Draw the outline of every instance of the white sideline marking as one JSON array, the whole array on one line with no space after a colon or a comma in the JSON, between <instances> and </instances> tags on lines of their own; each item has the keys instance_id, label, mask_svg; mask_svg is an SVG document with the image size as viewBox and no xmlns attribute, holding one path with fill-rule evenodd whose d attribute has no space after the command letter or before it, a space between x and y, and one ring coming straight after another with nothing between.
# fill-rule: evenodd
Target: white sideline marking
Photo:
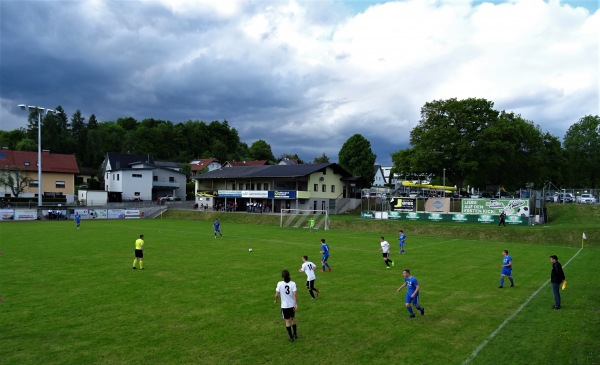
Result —
<instances>
[{"instance_id":1,"label":"white sideline marking","mask_svg":"<svg viewBox=\"0 0 600 365\"><path fill-rule=\"evenodd\" d=\"M515 317L550 281L550 279L548 279L514 312L489 335L471 354L463 363L463 365L470 363L487 344L500 332L503 327ZM583 248L580 248L577 252L564 266L565 267L581 252Z\"/></svg>"}]
</instances>

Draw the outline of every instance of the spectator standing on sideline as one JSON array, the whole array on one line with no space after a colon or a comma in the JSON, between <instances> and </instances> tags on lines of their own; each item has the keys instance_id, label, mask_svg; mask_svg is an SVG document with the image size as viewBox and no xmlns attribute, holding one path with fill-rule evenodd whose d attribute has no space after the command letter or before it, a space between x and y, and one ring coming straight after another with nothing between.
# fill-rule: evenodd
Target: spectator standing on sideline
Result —
<instances>
[{"instance_id":1,"label":"spectator standing on sideline","mask_svg":"<svg viewBox=\"0 0 600 365\"><path fill-rule=\"evenodd\" d=\"M214 228L214 237L216 240L217 236L217 232L220 236L220 238L223 238L223 236L220 230L220 222L216 218L214 222L213 224Z\"/></svg>"},{"instance_id":2,"label":"spectator standing on sideline","mask_svg":"<svg viewBox=\"0 0 600 365\"><path fill-rule=\"evenodd\" d=\"M139 266L140 270L143 270L143 258L144 240L144 236L143 234L139 236L139 237L135 242L135 258L133 262L133 269L137 269L136 266L139 260Z\"/></svg>"},{"instance_id":3,"label":"spectator standing on sideline","mask_svg":"<svg viewBox=\"0 0 600 365\"><path fill-rule=\"evenodd\" d=\"M79 229L80 227L81 218L78 212L76 212L74 217L76 225L76 228Z\"/></svg>"},{"instance_id":4,"label":"spectator standing on sideline","mask_svg":"<svg viewBox=\"0 0 600 365\"><path fill-rule=\"evenodd\" d=\"M564 282L566 278L561 265L558 260L558 257L555 255L551 255L550 260L552 264L551 279L551 283L555 301L555 305L551 308L557 310L561 308L560 284Z\"/></svg>"},{"instance_id":5,"label":"spectator standing on sideline","mask_svg":"<svg viewBox=\"0 0 600 365\"><path fill-rule=\"evenodd\" d=\"M505 222L506 216L506 215L505 211L502 211L500 215L500 221L498 226L503 225L501 226L506 226Z\"/></svg>"},{"instance_id":6,"label":"spectator standing on sideline","mask_svg":"<svg viewBox=\"0 0 600 365\"><path fill-rule=\"evenodd\" d=\"M295 313L297 310L297 288L295 282L291 281L289 270L283 270L281 275L283 280L277 283L274 303L277 304L278 298L281 295L281 312L286 324L286 329L288 333L290 342L294 342L297 337L297 331Z\"/></svg>"},{"instance_id":7,"label":"spectator standing on sideline","mask_svg":"<svg viewBox=\"0 0 600 365\"><path fill-rule=\"evenodd\" d=\"M405 252L404 249L405 242L406 238L406 234L402 231L404 230L399 230L399 236L398 238L399 242L399 246L400 250L399 253L402 254Z\"/></svg>"},{"instance_id":8,"label":"spectator standing on sideline","mask_svg":"<svg viewBox=\"0 0 600 365\"><path fill-rule=\"evenodd\" d=\"M424 315L425 311L424 308L419 305L419 297L420 287L416 278L410 275L410 270L407 268L403 270L403 274L405 281L403 285L396 290L399 292L405 287L407 287L407 291L405 299L405 304L407 309L410 314L410 318L414 318L415 315L411 307L411 304Z\"/></svg>"},{"instance_id":9,"label":"spectator standing on sideline","mask_svg":"<svg viewBox=\"0 0 600 365\"><path fill-rule=\"evenodd\" d=\"M383 258L384 262L387 266L387 270L388 269L392 268L390 266L390 263L393 268L394 264L394 263L389 257L390 244L385 240L383 236L381 237L380 238L381 242L381 246L379 250L382 251Z\"/></svg>"},{"instance_id":10,"label":"spectator standing on sideline","mask_svg":"<svg viewBox=\"0 0 600 365\"><path fill-rule=\"evenodd\" d=\"M306 286L311 296L311 300L315 300L314 290L316 291L318 296L320 296L320 290L314 287L315 279L316 281L316 276L314 271L316 268L315 264L308 260L308 256L303 256L302 259L303 263L298 272L303 272L307 275L307 279Z\"/></svg>"},{"instance_id":11,"label":"spectator standing on sideline","mask_svg":"<svg viewBox=\"0 0 600 365\"><path fill-rule=\"evenodd\" d=\"M321 244L321 248L320 252L322 255L321 263L323 268L319 271L321 272L325 272L325 267L327 267L329 272L333 271L332 270L328 263L329 253L330 250L328 245L325 241L325 239L320 240Z\"/></svg>"},{"instance_id":12,"label":"spectator standing on sideline","mask_svg":"<svg viewBox=\"0 0 600 365\"><path fill-rule=\"evenodd\" d=\"M511 287L514 287L514 282L512 276L512 258L509 254L508 250L503 250L503 263L501 267L501 271L500 284L499 288L503 288L504 282L504 277L507 275L511 283Z\"/></svg>"}]
</instances>

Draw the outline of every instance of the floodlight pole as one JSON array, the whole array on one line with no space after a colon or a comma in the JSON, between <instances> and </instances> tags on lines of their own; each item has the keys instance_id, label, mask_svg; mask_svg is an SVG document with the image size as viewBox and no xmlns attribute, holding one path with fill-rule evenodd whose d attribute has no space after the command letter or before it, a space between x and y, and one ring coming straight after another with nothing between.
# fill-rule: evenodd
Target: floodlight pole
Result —
<instances>
[{"instance_id":1,"label":"floodlight pole","mask_svg":"<svg viewBox=\"0 0 600 365\"><path fill-rule=\"evenodd\" d=\"M445 185L445 178L446 168L443 168L443 197L445 197L445 190L446 192Z\"/></svg>"},{"instance_id":2,"label":"floodlight pole","mask_svg":"<svg viewBox=\"0 0 600 365\"><path fill-rule=\"evenodd\" d=\"M42 114L51 112L55 114L60 114L60 112L54 110L41 107L33 106L27 106L24 104L20 104L19 107L22 110L36 111L38 115L38 170L38 208L41 208L43 204L42 201L42 150L41 146L42 142L41 137L41 124Z\"/></svg>"}]
</instances>

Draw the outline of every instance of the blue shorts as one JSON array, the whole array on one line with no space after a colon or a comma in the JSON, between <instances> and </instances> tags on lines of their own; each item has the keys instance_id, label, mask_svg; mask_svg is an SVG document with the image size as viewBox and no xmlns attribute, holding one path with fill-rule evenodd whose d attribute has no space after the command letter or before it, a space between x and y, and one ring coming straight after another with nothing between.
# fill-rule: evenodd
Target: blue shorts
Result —
<instances>
[{"instance_id":1,"label":"blue shorts","mask_svg":"<svg viewBox=\"0 0 600 365\"><path fill-rule=\"evenodd\" d=\"M506 268L502 268L501 275L508 276L513 276L511 275L512 271L512 268L508 268L504 267Z\"/></svg>"},{"instance_id":2,"label":"blue shorts","mask_svg":"<svg viewBox=\"0 0 600 365\"><path fill-rule=\"evenodd\" d=\"M414 293L409 293L407 292L405 299L405 303L412 303L416 306L418 306L419 298L419 293L415 294L415 295L412 299L410 296Z\"/></svg>"},{"instance_id":3,"label":"blue shorts","mask_svg":"<svg viewBox=\"0 0 600 365\"><path fill-rule=\"evenodd\" d=\"M323 255L321 260L322 262L326 262L328 259L329 255L327 254L328 255Z\"/></svg>"}]
</instances>

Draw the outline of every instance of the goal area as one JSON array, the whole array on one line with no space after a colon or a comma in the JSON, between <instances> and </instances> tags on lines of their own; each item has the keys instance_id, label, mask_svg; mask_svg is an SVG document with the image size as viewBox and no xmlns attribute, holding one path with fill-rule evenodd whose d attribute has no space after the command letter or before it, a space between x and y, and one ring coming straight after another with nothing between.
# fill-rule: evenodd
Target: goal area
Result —
<instances>
[{"instance_id":1,"label":"goal area","mask_svg":"<svg viewBox=\"0 0 600 365\"><path fill-rule=\"evenodd\" d=\"M281 209L280 227L289 227L310 229L310 220L314 219L315 222L314 227L315 230L330 230L329 221L329 215L327 210L315 210L293 209Z\"/></svg>"}]
</instances>

